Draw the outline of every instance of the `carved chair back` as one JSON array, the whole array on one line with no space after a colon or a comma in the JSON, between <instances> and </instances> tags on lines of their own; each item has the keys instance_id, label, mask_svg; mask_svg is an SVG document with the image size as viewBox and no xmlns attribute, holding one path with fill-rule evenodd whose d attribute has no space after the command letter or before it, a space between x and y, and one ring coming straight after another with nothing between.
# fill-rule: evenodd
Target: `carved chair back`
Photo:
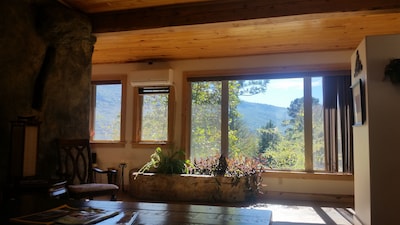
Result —
<instances>
[{"instance_id":1,"label":"carved chair back","mask_svg":"<svg viewBox=\"0 0 400 225\"><path fill-rule=\"evenodd\" d=\"M93 179L91 151L90 144L88 139L75 139L71 140L63 139L59 139L58 144L60 164L60 174L67 180L68 184L81 184L92 183Z\"/></svg>"}]
</instances>

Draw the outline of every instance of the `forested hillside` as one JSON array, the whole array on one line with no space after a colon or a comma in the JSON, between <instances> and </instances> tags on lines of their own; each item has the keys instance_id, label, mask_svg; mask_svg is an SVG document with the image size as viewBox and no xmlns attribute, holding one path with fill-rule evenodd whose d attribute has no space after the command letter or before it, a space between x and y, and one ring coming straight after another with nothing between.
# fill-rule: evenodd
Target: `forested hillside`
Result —
<instances>
[{"instance_id":1,"label":"forested hillside","mask_svg":"<svg viewBox=\"0 0 400 225\"><path fill-rule=\"evenodd\" d=\"M279 131L283 132L283 128L281 122L288 119L287 109L282 107L278 107L270 105L265 104L253 103L244 101L240 101L238 105L238 111L245 123L251 131L255 131L261 127L265 125L266 121L271 120L279 129ZM120 94L117 87L102 90L97 96L97 113L98 119L97 121L101 124L98 124L99 128L103 127L105 128L110 126L106 124L102 124L102 122L106 123L108 121L107 119L99 120L101 118L113 118L114 116L119 114L120 108L119 101L120 103Z\"/></svg>"},{"instance_id":2,"label":"forested hillside","mask_svg":"<svg viewBox=\"0 0 400 225\"><path fill-rule=\"evenodd\" d=\"M264 104L254 103L242 101L238 105L238 111L241 115L245 123L251 131L255 131L266 124L266 121L272 121L274 125L279 128L279 131L283 132L282 121L288 119L287 109L282 107L278 107L270 105Z\"/></svg>"}]
</instances>

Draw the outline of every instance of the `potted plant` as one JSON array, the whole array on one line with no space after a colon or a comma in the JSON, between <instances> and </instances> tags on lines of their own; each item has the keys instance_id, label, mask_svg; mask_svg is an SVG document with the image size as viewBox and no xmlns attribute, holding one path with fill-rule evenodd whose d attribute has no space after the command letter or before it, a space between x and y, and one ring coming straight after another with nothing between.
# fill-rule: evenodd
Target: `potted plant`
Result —
<instances>
[{"instance_id":1,"label":"potted plant","mask_svg":"<svg viewBox=\"0 0 400 225\"><path fill-rule=\"evenodd\" d=\"M195 160L193 164L193 168L190 172L193 174L197 174L215 176L222 176L230 180L231 187L237 186L243 182L246 194L246 200L250 200L256 198L258 194L262 194L262 180L261 173L264 167L259 165L261 164L258 161L251 158L242 156L238 156L233 158L227 158L223 155L219 156L214 156L199 160ZM221 184L217 182L218 186Z\"/></svg>"},{"instance_id":2,"label":"potted plant","mask_svg":"<svg viewBox=\"0 0 400 225\"><path fill-rule=\"evenodd\" d=\"M215 156L200 160L194 160L194 163L184 158L184 151L168 151L164 152L161 148L157 148L155 152L151 155L150 160L139 171L131 173L130 178L130 195L138 199L145 200L171 201L210 202L241 202L253 200L260 192L261 182L261 176L254 160L250 160L244 157L229 159L223 156Z\"/></svg>"},{"instance_id":3,"label":"potted plant","mask_svg":"<svg viewBox=\"0 0 400 225\"><path fill-rule=\"evenodd\" d=\"M157 147L154 153L150 157L150 161L145 164L140 170L139 168L138 174L150 171L158 173L167 174L180 174L187 173L190 165L190 161L184 159L185 154L184 151L180 150L175 151L169 150L165 152L159 147Z\"/></svg>"}]
</instances>

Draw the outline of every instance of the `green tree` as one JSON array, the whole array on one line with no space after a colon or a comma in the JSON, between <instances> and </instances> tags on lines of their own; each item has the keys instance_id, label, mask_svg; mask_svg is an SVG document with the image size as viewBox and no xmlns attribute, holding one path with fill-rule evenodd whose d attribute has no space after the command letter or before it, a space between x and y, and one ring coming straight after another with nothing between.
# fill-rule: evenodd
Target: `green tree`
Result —
<instances>
[{"instance_id":1,"label":"green tree","mask_svg":"<svg viewBox=\"0 0 400 225\"><path fill-rule=\"evenodd\" d=\"M270 167L282 169L304 169L305 158L304 153L304 98L298 98L292 101L287 111L290 118L289 120L283 121L283 125L286 127L285 134L278 143L275 148L270 148L264 154L270 164ZM313 119L313 148L314 154L313 154L317 164L323 164L324 156L324 147L323 116L323 108L318 99L316 98L312 98L312 105L313 111L312 115Z\"/></svg>"},{"instance_id":2,"label":"green tree","mask_svg":"<svg viewBox=\"0 0 400 225\"><path fill-rule=\"evenodd\" d=\"M229 82L229 139L229 145L230 155L234 157L244 156L256 158L258 157L258 135L252 132L243 121L242 116L237 109L240 102L239 96L244 95L253 95L263 93L267 90L268 79L261 80L238 80Z\"/></svg>"},{"instance_id":3,"label":"green tree","mask_svg":"<svg viewBox=\"0 0 400 225\"><path fill-rule=\"evenodd\" d=\"M262 127L258 130L259 134L258 154L266 153L267 149L271 149L275 148L275 147L279 141L281 136L277 128L274 123L270 120L266 123L266 125Z\"/></svg>"},{"instance_id":4,"label":"green tree","mask_svg":"<svg viewBox=\"0 0 400 225\"><path fill-rule=\"evenodd\" d=\"M114 118L106 117L102 114L99 112L96 116L95 136L95 140L120 140L120 113L117 114Z\"/></svg>"},{"instance_id":5,"label":"green tree","mask_svg":"<svg viewBox=\"0 0 400 225\"><path fill-rule=\"evenodd\" d=\"M286 126L287 126L286 133L288 138L292 139L293 140L300 139L304 139L303 135L304 127L304 98L298 98L294 100L290 104L289 108L287 108L290 119L286 121L283 122L285 127ZM313 108L318 105L320 105L319 103L319 99L315 98L312 98L312 104Z\"/></svg>"},{"instance_id":6,"label":"green tree","mask_svg":"<svg viewBox=\"0 0 400 225\"><path fill-rule=\"evenodd\" d=\"M304 128L304 98L298 98L294 100L290 104L289 108L287 108L290 119L283 122L283 125L287 127L285 131L286 133L286 138L288 138L292 140L304 140L303 134Z\"/></svg>"},{"instance_id":7,"label":"green tree","mask_svg":"<svg viewBox=\"0 0 400 225\"><path fill-rule=\"evenodd\" d=\"M163 141L167 140L168 136L168 94L147 94L143 96L142 126L141 129L142 133L141 135L141 139L146 140Z\"/></svg>"},{"instance_id":8,"label":"green tree","mask_svg":"<svg viewBox=\"0 0 400 225\"><path fill-rule=\"evenodd\" d=\"M237 130L234 131L236 132L229 132L236 135L231 135L229 139L230 143L231 156L236 157L241 156L245 156L255 158L257 158L258 137L252 132L248 128L244 123L242 119L239 118L237 122L238 123Z\"/></svg>"},{"instance_id":9,"label":"green tree","mask_svg":"<svg viewBox=\"0 0 400 225\"><path fill-rule=\"evenodd\" d=\"M191 121L192 125L191 134L191 156L194 158L204 158L213 155L219 154L221 150L221 105L222 81L204 81L200 82L192 82L192 113ZM257 154L257 136L250 132L243 122L236 106L240 103L239 94L256 94L265 91L268 80L259 80L257 81L229 81L228 84L229 107L228 112L228 130L229 152L230 156L246 155L255 157Z\"/></svg>"},{"instance_id":10,"label":"green tree","mask_svg":"<svg viewBox=\"0 0 400 225\"><path fill-rule=\"evenodd\" d=\"M314 169L319 170L324 170L325 168L325 146L324 125L324 118L323 114L324 110L322 105L318 103L314 105L313 106L313 112L312 117L313 115L313 128L312 126L313 132L313 161Z\"/></svg>"},{"instance_id":11,"label":"green tree","mask_svg":"<svg viewBox=\"0 0 400 225\"><path fill-rule=\"evenodd\" d=\"M267 88L267 83L268 85L269 81L268 79L264 79L260 80L240 80L236 82L239 84L239 93L237 94L244 95L253 95L266 92Z\"/></svg>"},{"instance_id":12,"label":"green tree","mask_svg":"<svg viewBox=\"0 0 400 225\"><path fill-rule=\"evenodd\" d=\"M192 82L192 94L191 133L191 158L205 158L210 156L219 154L221 145L221 93L222 84L218 81L214 81L210 82Z\"/></svg>"}]
</instances>

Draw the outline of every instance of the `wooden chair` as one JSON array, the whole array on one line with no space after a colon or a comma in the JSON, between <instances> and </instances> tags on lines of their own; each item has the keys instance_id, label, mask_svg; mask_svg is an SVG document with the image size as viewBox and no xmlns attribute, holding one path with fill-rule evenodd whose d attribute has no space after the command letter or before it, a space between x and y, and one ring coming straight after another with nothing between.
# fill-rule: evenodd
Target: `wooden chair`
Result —
<instances>
[{"instance_id":1,"label":"wooden chair","mask_svg":"<svg viewBox=\"0 0 400 225\"><path fill-rule=\"evenodd\" d=\"M60 164L59 165L59 173L67 182L67 189L70 198L79 199L85 198L92 199L97 196L111 195L111 200L116 200L116 195L119 189L120 188L109 181L116 180L117 170L102 170L98 168L93 168L92 155L89 140L87 139L59 139L57 141ZM94 173L98 173L107 174L109 183L94 183Z\"/></svg>"}]
</instances>

